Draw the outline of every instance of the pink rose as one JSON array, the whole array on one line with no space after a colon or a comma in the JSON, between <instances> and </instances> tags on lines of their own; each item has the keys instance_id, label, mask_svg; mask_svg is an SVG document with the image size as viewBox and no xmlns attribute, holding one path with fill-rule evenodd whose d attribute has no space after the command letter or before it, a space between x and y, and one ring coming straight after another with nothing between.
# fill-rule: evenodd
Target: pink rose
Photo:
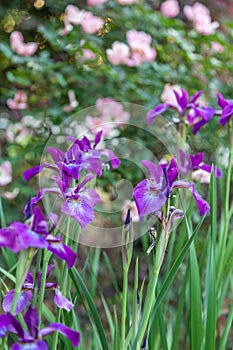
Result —
<instances>
[{"instance_id":1,"label":"pink rose","mask_svg":"<svg viewBox=\"0 0 233 350\"><path fill-rule=\"evenodd\" d=\"M165 17L172 18L176 17L179 14L180 10L179 6L178 1L174 0L167 0L162 3L160 9L161 12Z\"/></svg>"},{"instance_id":2,"label":"pink rose","mask_svg":"<svg viewBox=\"0 0 233 350\"><path fill-rule=\"evenodd\" d=\"M29 56L33 55L36 51L38 47L37 43L34 42L24 43L24 39L22 33L17 31L15 31L11 33L10 38L10 44L13 51L22 56Z\"/></svg>"},{"instance_id":3,"label":"pink rose","mask_svg":"<svg viewBox=\"0 0 233 350\"><path fill-rule=\"evenodd\" d=\"M130 47L132 54L130 58L128 59L127 64L129 66L137 66L143 63L144 62L149 62L153 61L156 57L156 50L150 47L151 41L152 41L152 37L148 34L142 31L137 31L133 29L133 30L128 31L126 34L127 41Z\"/></svg>"},{"instance_id":4,"label":"pink rose","mask_svg":"<svg viewBox=\"0 0 233 350\"><path fill-rule=\"evenodd\" d=\"M12 180L12 167L10 162L8 161L4 161L0 166L0 186L5 186L9 184Z\"/></svg>"},{"instance_id":5,"label":"pink rose","mask_svg":"<svg viewBox=\"0 0 233 350\"><path fill-rule=\"evenodd\" d=\"M123 43L117 41L112 44L112 49L107 49L106 51L107 57L112 64L117 65L121 64L125 64L130 55L130 50L129 46Z\"/></svg>"},{"instance_id":6,"label":"pink rose","mask_svg":"<svg viewBox=\"0 0 233 350\"><path fill-rule=\"evenodd\" d=\"M192 179L196 181L199 181L201 183L205 183L209 184L210 182L210 178L211 174L207 172L202 169L199 169L192 172Z\"/></svg>"},{"instance_id":7,"label":"pink rose","mask_svg":"<svg viewBox=\"0 0 233 350\"><path fill-rule=\"evenodd\" d=\"M7 106L11 109L18 110L22 110L27 108L27 95L22 91L17 91L13 99L7 99L6 104L7 102Z\"/></svg>"},{"instance_id":8,"label":"pink rose","mask_svg":"<svg viewBox=\"0 0 233 350\"><path fill-rule=\"evenodd\" d=\"M86 125L90 130L94 134L103 129L103 135L106 137L112 137L118 135L119 132L118 127L121 127L128 123L130 116L129 112L125 111L123 104L109 97L101 98L97 99L96 104L96 110L100 117L96 117L86 116Z\"/></svg>"},{"instance_id":9,"label":"pink rose","mask_svg":"<svg viewBox=\"0 0 233 350\"><path fill-rule=\"evenodd\" d=\"M211 42L211 47L214 52L218 52L220 53L224 52L224 48L220 43L216 42L212 41L214 42Z\"/></svg>"},{"instance_id":10,"label":"pink rose","mask_svg":"<svg viewBox=\"0 0 233 350\"><path fill-rule=\"evenodd\" d=\"M172 105L174 106L178 104L174 93L174 90L178 92L179 93L181 93L181 87L177 85L171 85L168 83L166 84L165 85L163 91L161 95L161 100L163 103L167 103Z\"/></svg>"},{"instance_id":11,"label":"pink rose","mask_svg":"<svg viewBox=\"0 0 233 350\"><path fill-rule=\"evenodd\" d=\"M217 21L212 22L209 9L207 7L202 4L198 2L196 2L193 6L188 6L187 4L184 8L184 13L187 18L191 21L192 21L195 29L201 34L205 35L209 35L214 33L216 28L218 28L219 24Z\"/></svg>"},{"instance_id":12,"label":"pink rose","mask_svg":"<svg viewBox=\"0 0 233 350\"><path fill-rule=\"evenodd\" d=\"M151 44L152 39L150 35L142 31L137 31L134 29L127 31L126 36L127 41L131 49L136 49L134 50L141 49L142 46Z\"/></svg>"},{"instance_id":13,"label":"pink rose","mask_svg":"<svg viewBox=\"0 0 233 350\"><path fill-rule=\"evenodd\" d=\"M69 5L66 7L65 14L65 18L69 24L70 23L77 25L81 24L84 18L86 11L82 10L81 10L77 7L73 5Z\"/></svg>"},{"instance_id":14,"label":"pink rose","mask_svg":"<svg viewBox=\"0 0 233 350\"><path fill-rule=\"evenodd\" d=\"M83 19L81 23L81 26L84 32L88 34L93 34L98 32L104 24L104 20L102 18L95 16L90 12L85 12L84 18Z\"/></svg>"}]
</instances>

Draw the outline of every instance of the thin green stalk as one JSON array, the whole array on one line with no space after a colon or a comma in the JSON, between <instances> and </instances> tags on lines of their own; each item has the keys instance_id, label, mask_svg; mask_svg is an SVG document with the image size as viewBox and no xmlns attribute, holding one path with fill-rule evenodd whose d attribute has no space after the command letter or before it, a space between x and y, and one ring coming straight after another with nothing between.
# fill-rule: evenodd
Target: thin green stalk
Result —
<instances>
[{"instance_id":1,"label":"thin green stalk","mask_svg":"<svg viewBox=\"0 0 233 350\"><path fill-rule=\"evenodd\" d=\"M39 300L38 307L38 312L39 320L41 320L42 311L44 298L45 291L45 287L47 270L50 258L51 258L52 254L50 251L46 250L44 252L43 264L41 281L40 290Z\"/></svg>"},{"instance_id":2,"label":"thin green stalk","mask_svg":"<svg viewBox=\"0 0 233 350\"><path fill-rule=\"evenodd\" d=\"M38 290L38 272L40 271L40 267L42 254L42 249L39 249L37 257L36 268L34 282L34 286L33 301L33 305L35 308L37 304Z\"/></svg>"},{"instance_id":3,"label":"thin green stalk","mask_svg":"<svg viewBox=\"0 0 233 350\"><path fill-rule=\"evenodd\" d=\"M13 301L11 309L11 313L14 314L16 309L17 303L19 297L27 274L30 267L31 263L34 253L34 248L28 248L30 249L20 251L19 256L19 260L16 272L16 280Z\"/></svg>"},{"instance_id":4,"label":"thin green stalk","mask_svg":"<svg viewBox=\"0 0 233 350\"><path fill-rule=\"evenodd\" d=\"M65 263L64 259L61 263L60 278L60 288L62 293L66 296L68 291L65 287L66 287L67 284L68 272L67 268L65 267ZM71 218L70 216L67 216L67 221L65 229L64 242L67 246L69 239L69 234ZM53 336L52 346L52 350L56 350L57 349L58 337L58 332L55 332ZM61 309L59 308L57 308L56 315L56 322L60 322L61 313Z\"/></svg>"},{"instance_id":5,"label":"thin green stalk","mask_svg":"<svg viewBox=\"0 0 233 350\"><path fill-rule=\"evenodd\" d=\"M169 234L166 230L162 230L159 239L157 247L152 276L151 276L146 296L144 309L143 312L142 319L139 326L139 330L135 341L133 349L140 349L141 345L143 341L148 324L150 316L153 306L155 302L155 292L157 284L160 271L163 261L168 241Z\"/></svg>"},{"instance_id":6,"label":"thin green stalk","mask_svg":"<svg viewBox=\"0 0 233 350\"><path fill-rule=\"evenodd\" d=\"M126 315L127 300L128 286L128 269L123 269L123 287L122 304L122 312L121 329L121 340L122 348L124 348L125 336Z\"/></svg>"},{"instance_id":7,"label":"thin green stalk","mask_svg":"<svg viewBox=\"0 0 233 350\"><path fill-rule=\"evenodd\" d=\"M224 212L225 216L224 225L224 229L222 237L222 239L220 238L219 258L218 265L219 266L217 278L217 285L219 285L222 274L226 260L225 252L227 239L228 235L230 218L230 198L231 176L232 172L233 150L233 123L232 123L230 124L229 125L229 139L230 149L228 161L228 165L226 177L226 188L225 195Z\"/></svg>"},{"instance_id":8,"label":"thin green stalk","mask_svg":"<svg viewBox=\"0 0 233 350\"><path fill-rule=\"evenodd\" d=\"M140 300L138 300L139 296L138 298L138 257L137 257L135 265L134 284L133 300L132 317L132 334L133 340L136 336L136 334L138 327L138 318L140 310Z\"/></svg>"}]
</instances>

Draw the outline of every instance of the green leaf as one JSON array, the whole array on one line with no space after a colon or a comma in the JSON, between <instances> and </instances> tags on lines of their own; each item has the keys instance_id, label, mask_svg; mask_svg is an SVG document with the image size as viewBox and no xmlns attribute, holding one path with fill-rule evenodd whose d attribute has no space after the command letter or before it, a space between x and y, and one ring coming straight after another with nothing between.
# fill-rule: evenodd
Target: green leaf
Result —
<instances>
[{"instance_id":1,"label":"green leaf","mask_svg":"<svg viewBox=\"0 0 233 350\"><path fill-rule=\"evenodd\" d=\"M73 268L69 270L69 273L71 278L78 293L82 293L83 296L85 301L84 307L88 306L88 311L96 327L100 340L102 347L103 350L108 350L108 343L105 334L104 329L97 310L93 300L82 278L79 273L75 267L73 267Z\"/></svg>"},{"instance_id":2,"label":"green leaf","mask_svg":"<svg viewBox=\"0 0 233 350\"><path fill-rule=\"evenodd\" d=\"M216 328L216 302L217 304L216 295L216 266L215 257L216 243L217 221L217 197L216 182L216 178L214 174L214 169L212 166L212 171L210 185L210 208L211 230L211 237L210 241L209 254L206 267L206 289L205 293L206 297L206 315L205 338L205 350L211 350L215 348Z\"/></svg>"}]
</instances>

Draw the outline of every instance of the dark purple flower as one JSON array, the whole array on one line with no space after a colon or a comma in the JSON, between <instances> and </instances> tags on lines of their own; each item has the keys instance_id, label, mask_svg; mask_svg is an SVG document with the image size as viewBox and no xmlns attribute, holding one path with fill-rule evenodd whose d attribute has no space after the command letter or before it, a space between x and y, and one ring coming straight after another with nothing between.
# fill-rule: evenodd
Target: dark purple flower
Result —
<instances>
[{"instance_id":1,"label":"dark purple flower","mask_svg":"<svg viewBox=\"0 0 233 350\"><path fill-rule=\"evenodd\" d=\"M187 154L182 150L180 148L179 152L180 164L180 168L182 172L185 176L189 175L192 172L196 170L201 169L207 173L211 173L213 167L209 165L204 163L203 160L204 156L204 152L200 152L195 155ZM215 176L219 179L221 176L221 171L218 167L214 166L214 170Z\"/></svg>"},{"instance_id":2,"label":"dark purple flower","mask_svg":"<svg viewBox=\"0 0 233 350\"><path fill-rule=\"evenodd\" d=\"M221 125L224 126L230 119L233 114L233 100L227 100L223 97L221 93L219 93L217 94L218 100L218 105L222 108L222 112L220 120L219 120Z\"/></svg>"},{"instance_id":3,"label":"dark purple flower","mask_svg":"<svg viewBox=\"0 0 233 350\"><path fill-rule=\"evenodd\" d=\"M190 190L199 208L200 215L206 214L209 210L209 204L205 201L202 198L197 192L195 187L192 182L188 182L184 180L177 180L180 170L177 164L176 158L174 156L169 164L156 165L151 162L147 160L142 161L142 163L147 169L149 173L149 178L142 181L137 185L133 192L134 199L136 203L139 214L141 219L145 216L152 213L154 214L160 210L163 206L169 197L172 191L178 188L186 188Z\"/></svg>"},{"instance_id":4,"label":"dark purple flower","mask_svg":"<svg viewBox=\"0 0 233 350\"><path fill-rule=\"evenodd\" d=\"M48 350L48 344L42 339L49 334L58 331L71 341L73 347L77 347L80 342L80 333L62 324L58 323L51 323L49 326L39 330L39 321L37 309L30 306L24 316L24 320L27 327L28 331L23 328L18 320L14 316L7 312L5 315L0 315L0 336L4 337L8 331L18 336L18 342L12 345L11 349L16 350Z\"/></svg>"},{"instance_id":5,"label":"dark purple flower","mask_svg":"<svg viewBox=\"0 0 233 350\"><path fill-rule=\"evenodd\" d=\"M19 251L27 249L31 247L40 248L47 248L48 244L44 236L41 235L31 229L26 224L19 222L15 221L8 227L0 229L0 247L7 247L13 251L14 253L18 253Z\"/></svg>"},{"instance_id":6,"label":"dark purple flower","mask_svg":"<svg viewBox=\"0 0 233 350\"><path fill-rule=\"evenodd\" d=\"M187 119L190 126L191 124L193 128L192 131L194 135L198 132L198 130L210 121L216 112L216 110L215 109L211 107L207 107L203 106L204 107L195 107L191 109L190 110L187 116Z\"/></svg>"},{"instance_id":7,"label":"dark purple flower","mask_svg":"<svg viewBox=\"0 0 233 350\"><path fill-rule=\"evenodd\" d=\"M7 247L13 251L14 253L18 253L19 251L27 249L31 247L40 248L46 248L61 259L66 261L68 268L72 267L75 261L76 257L76 253L69 247L64 244L61 237L53 236L50 233L49 224L46 220L44 215L39 207L35 206L32 213L33 213L32 217L27 219L26 223L14 222L8 227L0 229L0 247ZM33 203L33 198L29 201ZM24 207L28 209L28 204Z\"/></svg>"},{"instance_id":8,"label":"dark purple flower","mask_svg":"<svg viewBox=\"0 0 233 350\"><path fill-rule=\"evenodd\" d=\"M180 93L173 89L177 102L176 104L171 104L165 103L157 105L154 109L150 110L147 115L147 122L150 124L156 116L163 113L169 109L174 109L178 112L180 122L185 115L189 124L193 126L193 133L196 134L199 129L207 123L208 123L215 113L215 109L211 107L199 106L199 102L196 102L199 97L203 94L203 91L199 91L193 95L193 97L189 100L188 92L182 88Z\"/></svg>"},{"instance_id":9,"label":"dark purple flower","mask_svg":"<svg viewBox=\"0 0 233 350\"><path fill-rule=\"evenodd\" d=\"M34 283L34 279L32 274L30 271L27 275L20 294L18 299L16 309L14 315L16 315L24 310L32 299L33 295L32 293L35 287ZM74 305L62 294L57 283L51 282L45 282L45 290L54 290L54 301L57 306L68 311L71 311ZM4 296L2 305L4 312L10 312L12 305L14 297L14 290L11 290ZM40 294L40 289L42 274L39 270L38 275L38 294ZM47 269L46 278L48 278L51 272L55 265L50 264Z\"/></svg>"}]
</instances>

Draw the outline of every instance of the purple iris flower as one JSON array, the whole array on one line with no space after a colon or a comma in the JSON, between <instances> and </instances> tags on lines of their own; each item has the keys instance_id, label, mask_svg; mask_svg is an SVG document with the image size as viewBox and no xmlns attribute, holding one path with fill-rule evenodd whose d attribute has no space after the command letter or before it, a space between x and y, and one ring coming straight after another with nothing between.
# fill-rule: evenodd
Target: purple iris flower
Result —
<instances>
[{"instance_id":1,"label":"purple iris flower","mask_svg":"<svg viewBox=\"0 0 233 350\"><path fill-rule=\"evenodd\" d=\"M32 293L35 287L33 276L30 271L27 276L23 285L22 290L18 299L15 312L14 314L16 315L24 310L32 299L33 295ZM57 307L64 309L68 311L71 311L74 305L63 295L59 289L59 287L56 283L52 282L45 282L45 290L54 290L54 301ZM11 290L4 296L2 305L4 312L10 312L12 305L14 297L14 290ZM38 275L38 294L40 294L40 289L42 274L39 270ZM50 264L47 269L46 278L48 278L51 272L55 265Z\"/></svg>"},{"instance_id":2,"label":"purple iris flower","mask_svg":"<svg viewBox=\"0 0 233 350\"><path fill-rule=\"evenodd\" d=\"M147 160L143 160L142 163L145 166L149 173L149 179L145 179L138 184L134 189L133 194L139 214L141 219L145 216L149 214L156 214L164 205L174 189L181 188L186 188L190 190L198 206L199 210L201 216L207 213L210 209L209 205L201 196L197 191L195 186L192 182L188 182L184 180L177 180L180 172L177 162L175 157L173 157L169 165L156 165L151 162Z\"/></svg>"},{"instance_id":3,"label":"purple iris flower","mask_svg":"<svg viewBox=\"0 0 233 350\"><path fill-rule=\"evenodd\" d=\"M175 109L178 113L180 117L180 122L187 113L187 123L193 126L193 133L196 134L199 129L207 123L208 123L215 113L215 109L211 107L199 106L197 100L203 93L203 91L199 91L192 96L190 100L187 91L182 88L180 93L173 89L177 102L176 104L172 104L164 103L158 105L153 109L148 112L147 117L147 122L150 124L156 116L163 113L169 109Z\"/></svg>"},{"instance_id":4,"label":"purple iris flower","mask_svg":"<svg viewBox=\"0 0 233 350\"><path fill-rule=\"evenodd\" d=\"M230 119L233 114L233 100L227 100L223 97L221 93L219 93L217 94L218 100L218 105L222 108L222 112L221 117L219 121L222 126L226 126L225 125Z\"/></svg>"},{"instance_id":5,"label":"purple iris flower","mask_svg":"<svg viewBox=\"0 0 233 350\"><path fill-rule=\"evenodd\" d=\"M201 169L210 174L212 170L212 166L204 163L203 160L204 156L204 152L200 152L195 155L187 154L182 150L180 148L179 152L180 160L180 168L183 174L186 176L195 170ZM218 180L221 176L221 171L218 167L214 166L214 172L215 175Z\"/></svg>"},{"instance_id":6,"label":"purple iris flower","mask_svg":"<svg viewBox=\"0 0 233 350\"><path fill-rule=\"evenodd\" d=\"M73 143L66 153L57 148L49 148L47 149L50 154L53 158L54 164L44 163L24 171L24 178L27 182L34 176L44 170L48 168L54 170L56 174L59 173L62 181L66 182L69 187L71 178L78 180L82 169L86 171L95 173L100 177L102 173L102 169L103 157L111 162L113 169L117 168L120 164L120 160L116 156L113 151L105 148L100 149L96 149L97 145L101 142L102 131L99 131L96 136L92 147L90 140L85 136L80 140L76 139L71 136L68 137L69 140L73 142Z\"/></svg>"},{"instance_id":7,"label":"purple iris flower","mask_svg":"<svg viewBox=\"0 0 233 350\"><path fill-rule=\"evenodd\" d=\"M46 248L61 259L66 261L68 268L70 268L73 266L76 259L76 253L68 246L64 244L61 237L53 236L50 234L49 225L44 215L39 207L35 206L32 212L33 214L31 218L25 223L15 221L8 227L0 229L0 247L7 247L15 253L17 253L22 250L28 249L29 247L42 248ZM28 210L28 203L25 208Z\"/></svg>"},{"instance_id":8,"label":"purple iris flower","mask_svg":"<svg viewBox=\"0 0 233 350\"><path fill-rule=\"evenodd\" d=\"M62 199L63 203L61 209L61 211L71 217L79 223L82 229L94 219L94 211L93 207L101 200L99 195L92 189L87 188L85 185L94 178L94 174L87 174L84 178L76 187L72 188L68 187L67 184L62 181L58 178L54 176L52 178L56 183L58 187L54 188L45 188L39 191L36 197L32 198L33 205L34 204L41 200L46 193L53 193L57 195Z\"/></svg>"},{"instance_id":9,"label":"purple iris flower","mask_svg":"<svg viewBox=\"0 0 233 350\"><path fill-rule=\"evenodd\" d=\"M17 318L9 313L4 314L0 316L0 337L3 338L8 332L18 336L18 342L13 344L11 348L13 350L49 350L48 346L46 342L43 338L52 333L58 331L71 341L73 347L77 347L80 342L80 333L62 324L58 323L51 323L49 326L39 330L39 321L37 309L30 306L24 316L24 320L27 327L28 331L23 328Z\"/></svg>"}]
</instances>

